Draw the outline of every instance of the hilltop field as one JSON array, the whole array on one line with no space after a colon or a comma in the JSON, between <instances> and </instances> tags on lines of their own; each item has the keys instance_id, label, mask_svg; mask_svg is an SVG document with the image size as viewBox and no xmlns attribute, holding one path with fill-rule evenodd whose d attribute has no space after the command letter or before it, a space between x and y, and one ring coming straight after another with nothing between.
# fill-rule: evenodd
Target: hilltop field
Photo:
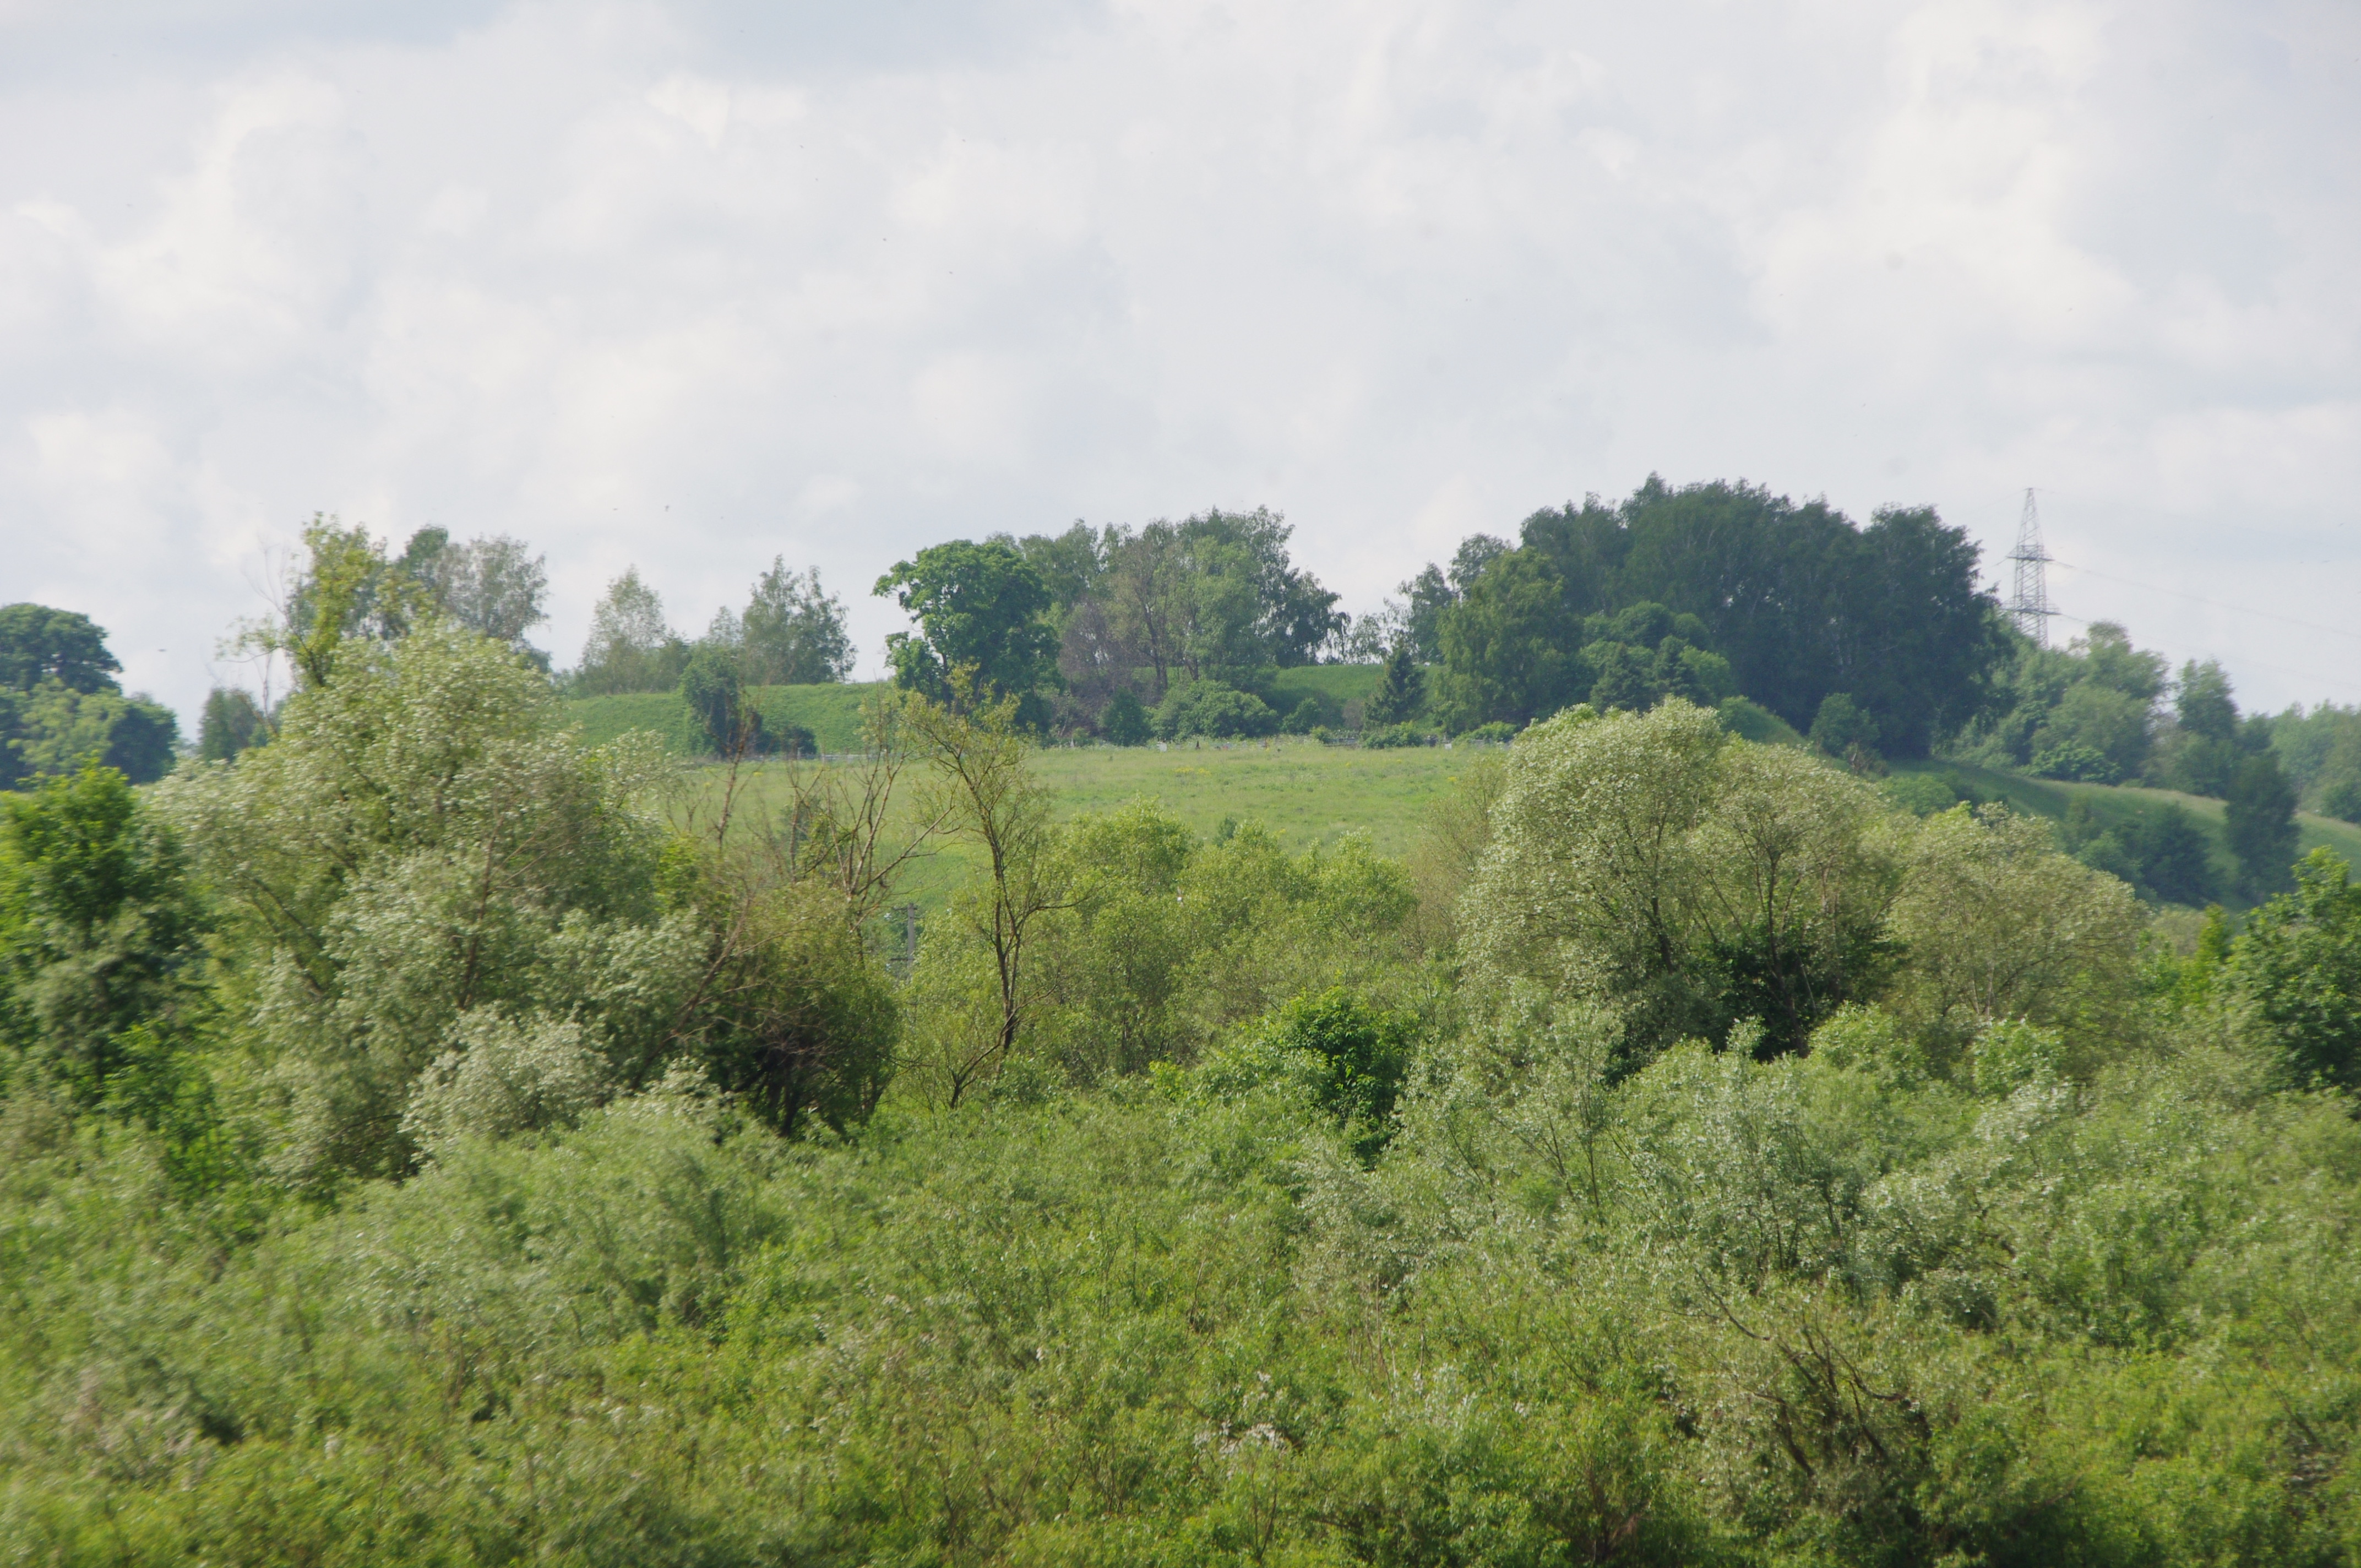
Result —
<instances>
[{"instance_id":1,"label":"hilltop field","mask_svg":"<svg viewBox=\"0 0 2361 1568\"><path fill-rule=\"evenodd\" d=\"M1416 842L1427 808L1480 756L1506 756L1509 747L1463 740L1452 745L1376 750L1279 736L1267 740L1174 742L1168 749L1053 744L1036 754L1037 773L1054 794L1060 819L1111 810L1137 798L1157 801L1202 839L1220 837L1225 823L1257 822L1278 831L1292 848L1330 847L1350 833L1365 835L1378 854L1400 857ZM1961 762L1930 760L1893 764L1895 781L1921 775L1941 781L1959 800L2003 802L2021 813L2060 823L2078 802L2087 806L2103 830L2166 803L2184 807L2206 834L2223 888L2235 886L2235 863L2224 837L2224 806L2221 800L2161 789L2039 780ZM765 719L787 717L815 731L829 752L851 752L859 743L859 704L873 686L766 688ZM635 727L655 729L678 754L691 754L686 718L675 696L602 698L569 705L590 740L607 740ZM794 774L840 763L764 760L741 766L739 809L761 819L781 816ZM906 877L902 892L923 907L936 907L970 868L965 848L947 844ZM2315 814L2300 813L2300 852L2324 848L2361 868L2361 827ZM696 769L691 809L708 811L726 773L718 763ZM1794 730L1756 710L1746 727L1757 739L1799 745ZM1367 677L1367 670L1323 666L1289 675Z\"/></svg>"}]
</instances>

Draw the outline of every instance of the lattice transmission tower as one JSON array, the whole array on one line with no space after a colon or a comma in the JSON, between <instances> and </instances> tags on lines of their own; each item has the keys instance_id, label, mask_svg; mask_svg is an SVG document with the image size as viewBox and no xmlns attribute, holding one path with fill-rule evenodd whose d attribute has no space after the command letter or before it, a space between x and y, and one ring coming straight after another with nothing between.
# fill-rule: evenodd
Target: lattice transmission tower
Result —
<instances>
[{"instance_id":1,"label":"lattice transmission tower","mask_svg":"<svg viewBox=\"0 0 2361 1568\"><path fill-rule=\"evenodd\" d=\"M2048 596L2045 565L2052 559L2044 548L2034 489L2026 489L2017 543L2007 558L2014 564L2014 593L2006 609L2019 630L2042 648L2048 648L2048 620L2057 614Z\"/></svg>"}]
</instances>

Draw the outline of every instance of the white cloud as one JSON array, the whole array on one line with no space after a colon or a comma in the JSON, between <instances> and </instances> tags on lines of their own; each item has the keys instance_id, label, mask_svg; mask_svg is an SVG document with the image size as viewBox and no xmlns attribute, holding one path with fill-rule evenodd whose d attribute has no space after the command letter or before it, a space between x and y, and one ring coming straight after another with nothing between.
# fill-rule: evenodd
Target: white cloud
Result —
<instances>
[{"instance_id":1,"label":"white cloud","mask_svg":"<svg viewBox=\"0 0 2361 1568\"><path fill-rule=\"evenodd\" d=\"M550 552L558 615L544 641L569 658L605 580L637 561L691 630L778 554L848 591L869 661L899 616L862 590L893 558L935 539L1267 502L1288 512L1308 564L1366 606L1469 528L1506 533L1532 508L1666 477L1741 476L1850 508L1929 499L2004 548L2023 485L2041 484L2060 554L2154 589L2061 574L2060 597L2176 652L2221 653L2257 698L2361 697L2344 648L2207 598L2339 623L2361 588L2350 510L2361 486L2361 303L2345 273L2361 243L2360 21L2329 4L1545 5L1341 0L1256 8L1138 0L796 10L680 1L580 7L472 3L390 14L260 7L237 29L158 26L120 62L64 8L0 17L0 57L55 62L0 76L0 484L5 591L85 609L112 628L134 679L192 707L214 637L255 601L261 545L325 509L398 535L423 524L522 533Z\"/></svg>"}]
</instances>

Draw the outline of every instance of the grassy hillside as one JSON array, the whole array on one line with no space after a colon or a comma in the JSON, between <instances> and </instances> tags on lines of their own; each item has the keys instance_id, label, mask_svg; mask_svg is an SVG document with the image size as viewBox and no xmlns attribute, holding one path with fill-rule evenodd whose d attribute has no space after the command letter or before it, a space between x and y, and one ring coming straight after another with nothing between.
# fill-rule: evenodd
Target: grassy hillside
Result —
<instances>
[{"instance_id":1,"label":"grassy hillside","mask_svg":"<svg viewBox=\"0 0 2361 1568\"><path fill-rule=\"evenodd\" d=\"M571 719L581 727L588 741L600 744L633 729L650 730L663 737L668 750L677 756L697 757L708 753L708 740L675 692L612 696L573 700L564 705ZM856 751L861 746L860 706L876 682L754 687L756 702L767 725L775 730L791 724L810 731L823 752Z\"/></svg>"},{"instance_id":2,"label":"grassy hillside","mask_svg":"<svg viewBox=\"0 0 2361 1568\"><path fill-rule=\"evenodd\" d=\"M1200 836L1216 837L1224 820L1255 821L1279 831L1293 848L1332 843L1348 832L1367 833L1379 853L1401 856L1416 839L1425 806L1480 754L1502 755L1503 748L1478 744L1372 751L1281 738L1220 746L1181 743L1171 748L1050 747L1037 753L1037 773L1054 794L1060 818L1109 810L1141 797L1158 802ZM948 844L901 884L904 894L930 908L948 896L968 869L965 848ZM763 763L741 770L740 810L759 817L782 816L789 795L790 764ZM698 774L708 793L696 798L704 806L724 775L714 767ZM898 805L908 810L911 797L905 791Z\"/></svg>"},{"instance_id":3,"label":"grassy hillside","mask_svg":"<svg viewBox=\"0 0 2361 1568\"><path fill-rule=\"evenodd\" d=\"M2211 839L2216 872L2225 888L2234 883L2235 863L2224 837L2224 807L2222 800L2158 789L2038 780L1968 764L1933 761L1895 764L1896 775L1918 774L1940 778L1961 798L2004 801L2015 811L2061 821L2075 803L2085 803L2103 828L2119 825L2139 813L2169 802L2186 809ZM2361 868L2361 827L2310 813L2298 814L2300 854L2323 847Z\"/></svg>"}]
</instances>

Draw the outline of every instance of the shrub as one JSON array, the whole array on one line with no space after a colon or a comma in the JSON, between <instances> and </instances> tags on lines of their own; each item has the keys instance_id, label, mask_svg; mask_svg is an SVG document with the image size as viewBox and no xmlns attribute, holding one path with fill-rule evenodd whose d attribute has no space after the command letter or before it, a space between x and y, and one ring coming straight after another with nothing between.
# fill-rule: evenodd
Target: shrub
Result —
<instances>
[{"instance_id":1,"label":"shrub","mask_svg":"<svg viewBox=\"0 0 2361 1568\"><path fill-rule=\"evenodd\" d=\"M1160 739L1176 740L1198 737L1224 740L1268 735L1278 728L1278 716L1258 697L1217 681L1198 680L1174 684L1159 704L1154 716L1154 730Z\"/></svg>"},{"instance_id":2,"label":"shrub","mask_svg":"<svg viewBox=\"0 0 2361 1568\"><path fill-rule=\"evenodd\" d=\"M1422 746L1430 743L1429 737L1414 725L1406 722L1367 729L1362 732L1361 744L1366 749L1395 749Z\"/></svg>"},{"instance_id":3,"label":"shrub","mask_svg":"<svg viewBox=\"0 0 2361 1568\"><path fill-rule=\"evenodd\" d=\"M1143 744L1152 736L1149 715L1136 695L1126 688L1116 692L1109 702L1101 720L1104 740L1116 746L1129 747Z\"/></svg>"}]
</instances>

